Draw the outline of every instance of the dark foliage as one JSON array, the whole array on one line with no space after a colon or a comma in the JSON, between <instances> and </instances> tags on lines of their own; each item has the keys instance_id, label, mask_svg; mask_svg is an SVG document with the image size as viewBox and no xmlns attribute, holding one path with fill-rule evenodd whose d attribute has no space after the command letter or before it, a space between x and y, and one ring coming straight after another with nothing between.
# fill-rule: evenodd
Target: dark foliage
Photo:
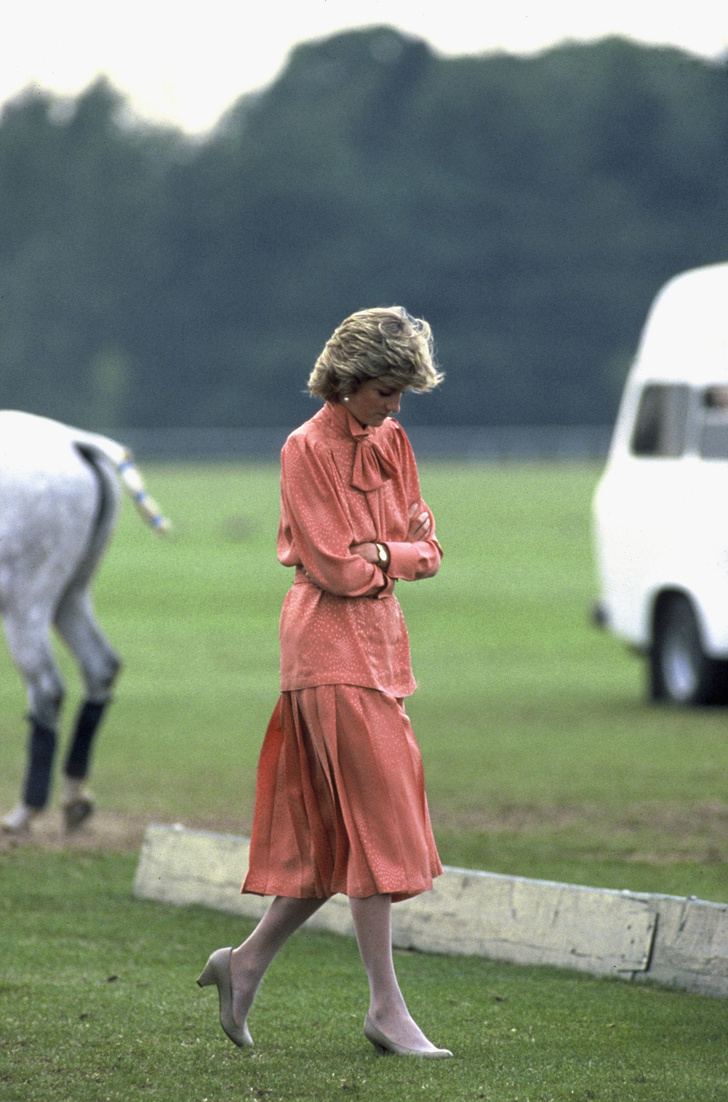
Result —
<instances>
[{"instance_id":1,"label":"dark foliage","mask_svg":"<svg viewBox=\"0 0 728 1102\"><path fill-rule=\"evenodd\" d=\"M280 79L260 95L241 97L204 142L130 120L122 97L103 79L70 103L31 91L6 106L0 121L0 402L91 426L294 425L315 409L304 393L305 379L325 339L344 316L365 305L400 303L432 323L448 382L429 399L408 401L407 421L464 424L602 423L610 419L650 300L663 281L684 268L728 259L728 70L670 49L645 48L614 37L591 45L566 45L527 59L506 55L441 59L421 41L381 28L342 34L297 48Z\"/></svg>"}]
</instances>

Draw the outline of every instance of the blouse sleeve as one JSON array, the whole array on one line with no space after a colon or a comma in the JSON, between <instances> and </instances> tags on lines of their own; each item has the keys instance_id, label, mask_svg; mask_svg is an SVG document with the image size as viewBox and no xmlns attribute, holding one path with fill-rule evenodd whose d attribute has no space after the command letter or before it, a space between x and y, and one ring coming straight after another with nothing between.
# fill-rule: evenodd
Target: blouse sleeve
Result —
<instances>
[{"instance_id":1,"label":"blouse sleeve","mask_svg":"<svg viewBox=\"0 0 728 1102\"><path fill-rule=\"evenodd\" d=\"M417 580L434 576L438 570L444 553L435 535L435 520L433 514L420 495L420 488L415 458L409 441L403 430L398 433L399 441L399 463L406 485L407 499L410 504L418 503L418 513L426 512L430 520L430 529L427 539L415 542L399 542L386 540L390 553L389 576L394 579Z\"/></svg>"},{"instance_id":2,"label":"blouse sleeve","mask_svg":"<svg viewBox=\"0 0 728 1102\"><path fill-rule=\"evenodd\" d=\"M278 557L284 566L301 565L312 581L323 590L342 597L383 597L391 593L394 583L380 569L349 550L353 540L352 528L346 507L344 490L332 459L325 450L314 447L305 438L293 435L285 444L281 458L281 516L278 539Z\"/></svg>"},{"instance_id":3,"label":"blouse sleeve","mask_svg":"<svg viewBox=\"0 0 728 1102\"><path fill-rule=\"evenodd\" d=\"M438 572L443 554L441 546L435 537L435 523L433 515L426 503L421 498L417 498L421 507L418 512L425 511L430 518L430 534L427 540L412 542L386 542L390 552L390 562L388 573L393 579L416 580L432 577Z\"/></svg>"}]
</instances>

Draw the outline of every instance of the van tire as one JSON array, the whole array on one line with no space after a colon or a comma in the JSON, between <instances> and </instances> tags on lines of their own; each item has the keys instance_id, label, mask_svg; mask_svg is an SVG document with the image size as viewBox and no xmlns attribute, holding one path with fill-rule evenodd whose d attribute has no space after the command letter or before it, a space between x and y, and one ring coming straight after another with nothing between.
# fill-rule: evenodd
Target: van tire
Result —
<instances>
[{"instance_id":1,"label":"van tire","mask_svg":"<svg viewBox=\"0 0 728 1102\"><path fill-rule=\"evenodd\" d=\"M660 700L683 706L728 704L728 662L710 658L703 650L699 624L690 600L684 594L672 594L662 599L656 611L653 643L649 656L650 694L653 700Z\"/></svg>"}]
</instances>

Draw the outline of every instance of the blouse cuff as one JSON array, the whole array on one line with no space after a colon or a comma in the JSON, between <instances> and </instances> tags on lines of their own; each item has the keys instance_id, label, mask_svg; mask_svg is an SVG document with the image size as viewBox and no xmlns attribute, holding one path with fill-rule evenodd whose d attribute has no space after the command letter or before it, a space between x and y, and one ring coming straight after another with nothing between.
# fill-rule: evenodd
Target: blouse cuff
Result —
<instances>
[{"instance_id":1,"label":"blouse cuff","mask_svg":"<svg viewBox=\"0 0 728 1102\"><path fill-rule=\"evenodd\" d=\"M383 582L382 586L377 593L373 594L373 599L379 599L390 596L393 593L395 584L395 579L385 574L380 569L380 574L382 578Z\"/></svg>"},{"instance_id":2,"label":"blouse cuff","mask_svg":"<svg viewBox=\"0 0 728 1102\"><path fill-rule=\"evenodd\" d=\"M398 543L388 542L387 546L390 552L390 563L388 569L390 576L407 580L412 580L417 576L418 570L422 565L422 545L418 543L406 542Z\"/></svg>"}]
</instances>

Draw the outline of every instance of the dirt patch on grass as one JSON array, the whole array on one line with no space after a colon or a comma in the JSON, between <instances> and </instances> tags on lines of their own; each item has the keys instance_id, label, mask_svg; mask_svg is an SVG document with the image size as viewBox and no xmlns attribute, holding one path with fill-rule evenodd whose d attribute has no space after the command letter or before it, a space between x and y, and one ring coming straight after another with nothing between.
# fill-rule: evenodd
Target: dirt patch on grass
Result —
<instances>
[{"instance_id":1,"label":"dirt patch on grass","mask_svg":"<svg viewBox=\"0 0 728 1102\"><path fill-rule=\"evenodd\" d=\"M612 810L602 805L592 804L562 806L543 804L504 805L495 809L482 809L450 810L440 807L435 808L437 816L442 825L475 832L502 831L521 833L546 826L554 828L596 824L617 829L655 829L669 833L684 833L721 831L728 835L728 803L717 801L694 804L646 802Z\"/></svg>"},{"instance_id":2,"label":"dirt patch on grass","mask_svg":"<svg viewBox=\"0 0 728 1102\"><path fill-rule=\"evenodd\" d=\"M525 837L583 848L585 853L608 849L623 860L662 864L678 861L728 862L728 803L715 802L689 804L645 802L614 810L598 805L555 806L530 804L505 806L495 809L454 810L439 806L431 810L436 832L456 831L468 834ZM60 812L52 810L35 820L29 833L18 835L0 834L0 854L22 847L83 852L139 852L148 823L162 819L99 810L77 831L66 834ZM182 824L192 829L203 829L226 834L249 835L250 824L228 815Z\"/></svg>"},{"instance_id":3,"label":"dirt patch on grass","mask_svg":"<svg viewBox=\"0 0 728 1102\"><path fill-rule=\"evenodd\" d=\"M36 820L29 831L19 834L0 833L0 852L6 852L23 847L29 847L47 850L133 852L140 848L148 820L144 818L99 811L77 830L68 834L65 830L60 813L49 812Z\"/></svg>"},{"instance_id":4,"label":"dirt patch on grass","mask_svg":"<svg viewBox=\"0 0 728 1102\"><path fill-rule=\"evenodd\" d=\"M452 810L442 807L433 808L432 813L435 829L483 835L509 835L583 846L585 852L604 847L626 860L661 864L673 861L728 861L728 803L720 801L690 803L646 802L613 809L600 805L509 805L491 809Z\"/></svg>"},{"instance_id":5,"label":"dirt patch on grass","mask_svg":"<svg viewBox=\"0 0 728 1102\"><path fill-rule=\"evenodd\" d=\"M103 811L97 811L76 831L66 833L60 811L50 810L33 821L30 831L19 834L0 833L0 853L7 852L23 847L32 847L45 850L91 852L139 852L147 826L152 822L165 822L162 818ZM221 833L247 836L249 832L248 825L237 819L223 816L211 820L182 824L191 829L203 829Z\"/></svg>"}]
</instances>

